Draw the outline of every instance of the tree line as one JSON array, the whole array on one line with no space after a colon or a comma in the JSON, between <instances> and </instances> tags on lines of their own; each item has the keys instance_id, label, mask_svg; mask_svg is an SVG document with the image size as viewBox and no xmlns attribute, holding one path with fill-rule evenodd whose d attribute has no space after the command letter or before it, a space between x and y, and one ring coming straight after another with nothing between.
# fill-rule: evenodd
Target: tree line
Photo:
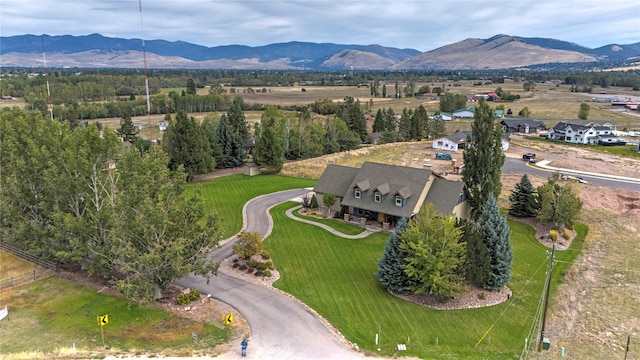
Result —
<instances>
[{"instance_id":1,"label":"tree line","mask_svg":"<svg viewBox=\"0 0 640 360\"><path fill-rule=\"evenodd\" d=\"M163 292L175 279L194 273L208 277L216 273L218 265L209 261L205 255L217 246L219 235L217 214L205 213L203 197L184 191L187 175L182 165L170 169L170 157L157 146L141 152L137 147L125 147L117 134L109 129L100 130L94 125L71 128L68 123L48 119L38 112L27 112L14 108L0 111L0 138L2 145L0 188L2 240L13 244L34 255L55 260L72 269L86 269L90 274L112 279L113 286L131 301L145 303L161 297Z\"/></svg>"}]
</instances>

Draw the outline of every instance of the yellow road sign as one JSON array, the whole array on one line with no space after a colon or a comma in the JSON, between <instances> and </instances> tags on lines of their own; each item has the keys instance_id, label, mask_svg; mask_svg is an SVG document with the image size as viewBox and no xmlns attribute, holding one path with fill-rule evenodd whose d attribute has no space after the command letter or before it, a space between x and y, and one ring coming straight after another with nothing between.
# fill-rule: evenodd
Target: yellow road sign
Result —
<instances>
[{"instance_id":1,"label":"yellow road sign","mask_svg":"<svg viewBox=\"0 0 640 360\"><path fill-rule=\"evenodd\" d=\"M225 323L226 325L230 324L233 320L233 316L232 313L228 313L230 314L226 315L225 319Z\"/></svg>"},{"instance_id":2,"label":"yellow road sign","mask_svg":"<svg viewBox=\"0 0 640 360\"><path fill-rule=\"evenodd\" d=\"M102 316L98 316L97 319L100 326L104 326L104 325L108 324L108 314L106 314Z\"/></svg>"}]
</instances>

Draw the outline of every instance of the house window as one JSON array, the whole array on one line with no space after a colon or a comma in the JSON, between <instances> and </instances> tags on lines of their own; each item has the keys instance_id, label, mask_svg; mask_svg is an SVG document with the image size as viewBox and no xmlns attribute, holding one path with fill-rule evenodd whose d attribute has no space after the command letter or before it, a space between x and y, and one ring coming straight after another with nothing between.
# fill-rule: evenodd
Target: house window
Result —
<instances>
[{"instance_id":1,"label":"house window","mask_svg":"<svg viewBox=\"0 0 640 360\"><path fill-rule=\"evenodd\" d=\"M361 198L361 190L359 188L355 188L354 193L355 198Z\"/></svg>"},{"instance_id":2,"label":"house window","mask_svg":"<svg viewBox=\"0 0 640 360\"><path fill-rule=\"evenodd\" d=\"M381 194L379 192L375 192L374 195L374 201L378 203L381 202Z\"/></svg>"},{"instance_id":3,"label":"house window","mask_svg":"<svg viewBox=\"0 0 640 360\"><path fill-rule=\"evenodd\" d=\"M395 198L395 205L401 207L402 205L403 200L401 196L400 195L396 195Z\"/></svg>"}]
</instances>

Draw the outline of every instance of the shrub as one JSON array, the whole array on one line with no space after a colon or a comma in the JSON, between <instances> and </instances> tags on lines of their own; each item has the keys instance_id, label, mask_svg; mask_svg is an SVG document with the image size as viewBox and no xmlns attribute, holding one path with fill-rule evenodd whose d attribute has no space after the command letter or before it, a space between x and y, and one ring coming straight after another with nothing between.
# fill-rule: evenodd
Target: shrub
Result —
<instances>
[{"instance_id":1,"label":"shrub","mask_svg":"<svg viewBox=\"0 0 640 360\"><path fill-rule=\"evenodd\" d=\"M245 266L244 264L240 266L239 269L239 270L244 271L248 268L246 264Z\"/></svg>"},{"instance_id":2,"label":"shrub","mask_svg":"<svg viewBox=\"0 0 640 360\"><path fill-rule=\"evenodd\" d=\"M567 228L565 228L562 235L565 240L567 240L571 238L572 232Z\"/></svg>"},{"instance_id":3,"label":"shrub","mask_svg":"<svg viewBox=\"0 0 640 360\"><path fill-rule=\"evenodd\" d=\"M181 294L176 297L176 304L181 305L186 305L190 303L199 299L201 294L200 294L199 290L195 289L194 289L189 292L184 294Z\"/></svg>"},{"instance_id":4,"label":"shrub","mask_svg":"<svg viewBox=\"0 0 640 360\"><path fill-rule=\"evenodd\" d=\"M270 255L269 251L265 249L261 254L262 255L260 255L263 260L268 260L270 259Z\"/></svg>"},{"instance_id":5,"label":"shrub","mask_svg":"<svg viewBox=\"0 0 640 360\"><path fill-rule=\"evenodd\" d=\"M267 270L262 271L262 276L267 277L271 277L272 275L271 271L267 269Z\"/></svg>"},{"instance_id":6,"label":"shrub","mask_svg":"<svg viewBox=\"0 0 640 360\"><path fill-rule=\"evenodd\" d=\"M485 300L486 298L486 294L484 292L480 292L478 295L478 299L481 300Z\"/></svg>"},{"instance_id":7,"label":"shrub","mask_svg":"<svg viewBox=\"0 0 640 360\"><path fill-rule=\"evenodd\" d=\"M549 231L549 236L553 242L556 242L558 237L558 231L554 229L553 229Z\"/></svg>"},{"instance_id":8,"label":"shrub","mask_svg":"<svg viewBox=\"0 0 640 360\"><path fill-rule=\"evenodd\" d=\"M267 268L271 270L274 270L275 268L272 261L267 261L266 264Z\"/></svg>"},{"instance_id":9,"label":"shrub","mask_svg":"<svg viewBox=\"0 0 640 360\"><path fill-rule=\"evenodd\" d=\"M254 275L257 276L261 276L263 271L261 270L255 270Z\"/></svg>"}]
</instances>

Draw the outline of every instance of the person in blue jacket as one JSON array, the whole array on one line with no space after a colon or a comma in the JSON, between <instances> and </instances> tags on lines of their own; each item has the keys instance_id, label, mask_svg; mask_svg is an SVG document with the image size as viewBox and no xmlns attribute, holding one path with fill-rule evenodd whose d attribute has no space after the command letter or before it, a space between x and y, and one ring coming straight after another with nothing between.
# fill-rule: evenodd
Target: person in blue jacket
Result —
<instances>
[{"instance_id":1,"label":"person in blue jacket","mask_svg":"<svg viewBox=\"0 0 640 360\"><path fill-rule=\"evenodd\" d=\"M242 357L246 357L246 351L248 346L248 342L246 338L241 342L242 356Z\"/></svg>"}]
</instances>

